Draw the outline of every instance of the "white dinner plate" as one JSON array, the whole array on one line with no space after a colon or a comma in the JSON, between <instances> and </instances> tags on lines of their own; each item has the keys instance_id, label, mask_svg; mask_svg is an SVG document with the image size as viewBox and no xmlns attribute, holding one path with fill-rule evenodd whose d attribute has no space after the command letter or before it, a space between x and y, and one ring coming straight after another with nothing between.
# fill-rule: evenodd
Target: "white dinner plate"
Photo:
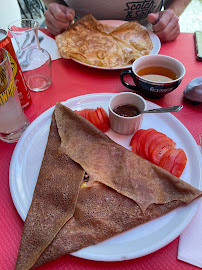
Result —
<instances>
[{"instance_id":1,"label":"white dinner plate","mask_svg":"<svg viewBox=\"0 0 202 270\"><path fill-rule=\"evenodd\" d=\"M159 51L161 47L161 43L157 35L150 30L143 26L147 31L148 32L150 37L153 44L153 48L150 54L158 54ZM78 63L86 66L98 69L111 70L116 70L130 68L133 66L131 65L133 64L122 67L113 67L111 68L107 67L103 67L92 65L90 65L75 59L71 59ZM99 21L103 24L106 24L110 26L118 27L123 24L126 23L127 23L127 21L111 20L103 20Z\"/></svg>"},{"instance_id":2,"label":"white dinner plate","mask_svg":"<svg viewBox=\"0 0 202 270\"><path fill-rule=\"evenodd\" d=\"M87 247L72 254L75 256L88 259L102 261L116 261L137 258L151 253L159 249L174 240L182 231L190 221L198 206L198 200L196 200L185 207L181 207L164 216L149 222L94 246ZM9 178L10 190L13 201L18 212L22 219L25 220L32 198L47 141L52 114L54 106L34 120L23 134L17 144L13 153L10 165ZM158 131L162 132L173 139L176 143L176 147L184 149L188 159L187 164L181 178L196 188L200 188L201 171L200 164L200 154L198 146L192 136L182 123L170 113L164 113L160 114L145 114L143 120L141 128L147 129L152 127ZM86 108L96 108L101 105L107 112L109 100L114 94L112 93L103 93L99 94L93 94L75 97L62 103L74 110L80 110ZM115 134L111 129L106 134L118 143L129 149L129 142L132 136ZM147 102L147 108L150 109L160 107L148 101Z\"/></svg>"}]
</instances>

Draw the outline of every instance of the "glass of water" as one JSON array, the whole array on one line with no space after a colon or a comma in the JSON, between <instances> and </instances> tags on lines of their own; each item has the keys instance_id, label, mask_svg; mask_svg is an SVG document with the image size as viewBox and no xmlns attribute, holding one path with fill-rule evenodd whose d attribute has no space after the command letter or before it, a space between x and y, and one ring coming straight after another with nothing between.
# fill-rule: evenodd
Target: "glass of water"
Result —
<instances>
[{"instance_id":1,"label":"glass of water","mask_svg":"<svg viewBox=\"0 0 202 270\"><path fill-rule=\"evenodd\" d=\"M22 109L15 84L11 67L9 58L8 53L5 49L0 47L0 140L8 143L17 141L28 126L29 122Z\"/></svg>"},{"instance_id":2,"label":"glass of water","mask_svg":"<svg viewBox=\"0 0 202 270\"><path fill-rule=\"evenodd\" d=\"M39 25L38 22L32 19L21 19L13 22L8 25L8 28L14 38L16 43L17 43L18 49L16 53L19 62L21 62L26 59L27 52L31 49L34 48L40 48L38 36L38 29Z\"/></svg>"},{"instance_id":3,"label":"glass of water","mask_svg":"<svg viewBox=\"0 0 202 270\"><path fill-rule=\"evenodd\" d=\"M52 82L51 58L49 54L45 49L33 48L35 49L31 49L28 53L27 62L27 67L23 72L27 85L31 91L42 91L48 89Z\"/></svg>"},{"instance_id":4,"label":"glass of water","mask_svg":"<svg viewBox=\"0 0 202 270\"><path fill-rule=\"evenodd\" d=\"M12 22L8 27L8 28L12 34L18 46L17 57L28 87L33 91L42 91L47 89L51 85L52 81L51 58L48 52L44 49L40 48L38 36L38 22L32 19L22 19Z\"/></svg>"}]
</instances>

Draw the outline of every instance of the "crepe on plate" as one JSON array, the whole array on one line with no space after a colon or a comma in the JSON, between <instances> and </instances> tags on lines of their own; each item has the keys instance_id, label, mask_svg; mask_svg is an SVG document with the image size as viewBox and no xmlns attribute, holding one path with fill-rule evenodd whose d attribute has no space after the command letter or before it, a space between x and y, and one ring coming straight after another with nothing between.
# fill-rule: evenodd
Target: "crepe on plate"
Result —
<instances>
[{"instance_id":1,"label":"crepe on plate","mask_svg":"<svg viewBox=\"0 0 202 270\"><path fill-rule=\"evenodd\" d=\"M118 27L115 27L104 25L98 21L90 14L88 14L75 22L70 28L55 38L59 52L63 58L70 58L75 59L87 64L97 66L113 68L114 67L120 67L132 64L133 61L141 56L149 54L153 48L153 44L146 29L137 22L135 21L126 23Z\"/></svg>"},{"instance_id":2,"label":"crepe on plate","mask_svg":"<svg viewBox=\"0 0 202 270\"><path fill-rule=\"evenodd\" d=\"M67 254L77 251L85 247L96 244L125 231L165 214L178 207L183 206L200 196L202 192L157 166L119 145L85 119L61 104L57 103L54 111L47 145L42 163L33 198L24 226L16 267L17 270L28 270ZM80 185L85 171L89 176L89 182L85 188Z\"/></svg>"}]
</instances>

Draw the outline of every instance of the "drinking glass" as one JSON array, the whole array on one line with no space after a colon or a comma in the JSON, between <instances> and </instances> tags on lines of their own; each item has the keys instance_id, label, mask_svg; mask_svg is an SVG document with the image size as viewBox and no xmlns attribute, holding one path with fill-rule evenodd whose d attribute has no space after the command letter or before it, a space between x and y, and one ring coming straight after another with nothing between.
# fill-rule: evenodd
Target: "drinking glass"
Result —
<instances>
[{"instance_id":1,"label":"drinking glass","mask_svg":"<svg viewBox=\"0 0 202 270\"><path fill-rule=\"evenodd\" d=\"M25 66L27 64L29 65L27 69L23 72L28 88L29 86L29 89L36 92L46 90L51 85L52 81L52 80L51 58L49 54L45 49L33 48L35 49L31 49L28 53L27 62L28 63L24 62Z\"/></svg>"},{"instance_id":2,"label":"drinking glass","mask_svg":"<svg viewBox=\"0 0 202 270\"><path fill-rule=\"evenodd\" d=\"M52 84L51 58L48 52L44 49L40 48L38 36L38 22L32 19L22 19L12 22L8 27L14 38L18 46L17 57L28 87L33 91L42 91L46 89Z\"/></svg>"},{"instance_id":3,"label":"drinking glass","mask_svg":"<svg viewBox=\"0 0 202 270\"><path fill-rule=\"evenodd\" d=\"M17 20L9 24L8 28L15 40L18 46L18 50L16 53L19 63L22 59L26 59L26 55L28 51L29 50L33 48L40 48L38 37L38 29L39 25L38 22L32 19L20 19L22 20Z\"/></svg>"},{"instance_id":4,"label":"drinking glass","mask_svg":"<svg viewBox=\"0 0 202 270\"><path fill-rule=\"evenodd\" d=\"M0 48L0 140L10 143L11 142L16 142L20 137L29 124L29 122L21 106L17 90L15 84L9 58L8 53L4 48Z\"/></svg>"}]
</instances>

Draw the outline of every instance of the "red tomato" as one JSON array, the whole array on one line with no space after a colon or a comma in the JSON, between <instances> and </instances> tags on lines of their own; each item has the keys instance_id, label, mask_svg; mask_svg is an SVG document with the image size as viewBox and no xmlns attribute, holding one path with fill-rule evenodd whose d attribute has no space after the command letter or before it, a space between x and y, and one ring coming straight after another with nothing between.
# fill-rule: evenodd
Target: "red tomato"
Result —
<instances>
[{"instance_id":1,"label":"red tomato","mask_svg":"<svg viewBox=\"0 0 202 270\"><path fill-rule=\"evenodd\" d=\"M152 143L153 142L161 135L163 134L159 132L158 132L155 130L154 130L149 134L151 135L147 137L144 144L144 149L145 147L144 154L146 159L150 160L149 153L150 146Z\"/></svg>"},{"instance_id":2,"label":"red tomato","mask_svg":"<svg viewBox=\"0 0 202 270\"><path fill-rule=\"evenodd\" d=\"M78 111L74 111L76 112L80 115L86 119L99 129L104 132L106 132L110 127L109 118L105 110L101 107L100 107L96 109L89 109L87 108L83 110Z\"/></svg>"},{"instance_id":3,"label":"red tomato","mask_svg":"<svg viewBox=\"0 0 202 270\"><path fill-rule=\"evenodd\" d=\"M135 132L130 141L130 144L128 144L132 146L134 139L135 141L136 136L140 136L138 134L142 132L143 129L139 129L139 130Z\"/></svg>"},{"instance_id":4,"label":"red tomato","mask_svg":"<svg viewBox=\"0 0 202 270\"><path fill-rule=\"evenodd\" d=\"M142 151L140 150L144 149L144 144L143 146L144 139L151 130L152 132L152 129L147 129L149 130L144 130L143 134L142 132L141 135L137 140L136 150L137 154L143 157L141 153Z\"/></svg>"},{"instance_id":5,"label":"red tomato","mask_svg":"<svg viewBox=\"0 0 202 270\"><path fill-rule=\"evenodd\" d=\"M93 110L89 112L88 117L90 122L99 129L101 130L102 129L102 125L99 118L98 117L97 112L96 114L96 110Z\"/></svg>"},{"instance_id":6,"label":"red tomato","mask_svg":"<svg viewBox=\"0 0 202 270\"><path fill-rule=\"evenodd\" d=\"M132 144L132 151L135 153L137 153L137 143L139 139L142 135L143 133L144 135L145 130L143 129L139 129L133 136L131 139L130 144L131 146Z\"/></svg>"},{"instance_id":7,"label":"red tomato","mask_svg":"<svg viewBox=\"0 0 202 270\"><path fill-rule=\"evenodd\" d=\"M85 109L83 110L82 111L82 115L85 119L89 120L88 119L90 112L91 112L95 109Z\"/></svg>"},{"instance_id":8,"label":"red tomato","mask_svg":"<svg viewBox=\"0 0 202 270\"><path fill-rule=\"evenodd\" d=\"M187 158L185 153L181 148L182 152L181 150L180 152L176 157L174 163L174 165L171 171L171 173L177 177L180 177L182 173L183 172L187 162Z\"/></svg>"},{"instance_id":9,"label":"red tomato","mask_svg":"<svg viewBox=\"0 0 202 270\"><path fill-rule=\"evenodd\" d=\"M150 146L149 144L148 155L148 156L151 161L152 154L154 150L158 145L159 144L164 141L168 139L168 140L172 140L164 134L158 132L158 134L159 135L155 136L155 139L151 141Z\"/></svg>"},{"instance_id":10,"label":"red tomato","mask_svg":"<svg viewBox=\"0 0 202 270\"><path fill-rule=\"evenodd\" d=\"M141 143L139 151L140 156L141 156L146 159L148 159L146 149L146 143L148 139L155 130L151 128L147 130L149 131L147 133L146 131L143 137L142 135Z\"/></svg>"},{"instance_id":11,"label":"red tomato","mask_svg":"<svg viewBox=\"0 0 202 270\"><path fill-rule=\"evenodd\" d=\"M130 144L132 147L132 151L136 153L144 158L161 167L178 177L181 175L186 165L187 159L186 155L182 149L176 149L175 147L176 143L170 138L164 134L155 130L151 128L147 130L141 129L136 132L131 139Z\"/></svg>"},{"instance_id":12,"label":"red tomato","mask_svg":"<svg viewBox=\"0 0 202 270\"><path fill-rule=\"evenodd\" d=\"M78 111L76 110L73 112L75 112L81 116L87 119L87 115L89 111L93 111L95 109L85 109L81 110Z\"/></svg>"},{"instance_id":13,"label":"red tomato","mask_svg":"<svg viewBox=\"0 0 202 270\"><path fill-rule=\"evenodd\" d=\"M171 173L172 169L174 165L175 160L177 156L182 150L183 149L170 148L162 157L159 163L159 166L163 168Z\"/></svg>"},{"instance_id":14,"label":"red tomato","mask_svg":"<svg viewBox=\"0 0 202 270\"><path fill-rule=\"evenodd\" d=\"M175 147L176 143L171 139L167 137L163 138L163 137L159 139L159 143L154 147L150 156L150 158L151 162L152 162L157 165L159 164L161 158L166 151L170 148Z\"/></svg>"},{"instance_id":15,"label":"red tomato","mask_svg":"<svg viewBox=\"0 0 202 270\"><path fill-rule=\"evenodd\" d=\"M109 118L107 113L102 107L98 107L96 110L96 112L101 123L103 133L104 132L105 132L109 130L110 126Z\"/></svg>"}]
</instances>

